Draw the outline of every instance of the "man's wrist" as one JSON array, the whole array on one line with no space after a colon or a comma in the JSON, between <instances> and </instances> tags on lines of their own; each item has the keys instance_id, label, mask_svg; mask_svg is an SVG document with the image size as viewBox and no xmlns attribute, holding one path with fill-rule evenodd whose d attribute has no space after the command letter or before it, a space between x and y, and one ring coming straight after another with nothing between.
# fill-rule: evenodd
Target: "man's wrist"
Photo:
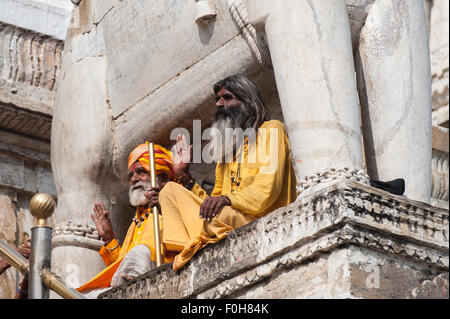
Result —
<instances>
[{"instance_id":1,"label":"man's wrist","mask_svg":"<svg viewBox=\"0 0 450 319\"><path fill-rule=\"evenodd\" d=\"M103 242L104 240L104 244L105 246L107 245L115 238L115 234L114 233L111 235L106 237L102 237Z\"/></svg>"},{"instance_id":2,"label":"man's wrist","mask_svg":"<svg viewBox=\"0 0 450 319\"><path fill-rule=\"evenodd\" d=\"M231 201L227 196L223 195L221 196L228 202L224 205L228 206L231 206Z\"/></svg>"}]
</instances>

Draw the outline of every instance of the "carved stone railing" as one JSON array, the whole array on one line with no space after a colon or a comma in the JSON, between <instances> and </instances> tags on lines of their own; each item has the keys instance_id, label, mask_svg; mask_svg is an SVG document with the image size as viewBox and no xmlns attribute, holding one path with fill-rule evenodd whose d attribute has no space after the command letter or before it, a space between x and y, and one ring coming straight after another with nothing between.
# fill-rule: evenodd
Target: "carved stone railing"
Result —
<instances>
[{"instance_id":1,"label":"carved stone railing","mask_svg":"<svg viewBox=\"0 0 450 319\"><path fill-rule=\"evenodd\" d=\"M449 132L448 128L433 126L433 146L431 167L432 173L432 178L431 201L432 205L445 208L449 206L449 136Z\"/></svg>"},{"instance_id":2,"label":"carved stone railing","mask_svg":"<svg viewBox=\"0 0 450 319\"><path fill-rule=\"evenodd\" d=\"M449 233L448 211L392 194L352 181L338 181L316 187L314 193L249 224L230 233L228 237L214 246L208 246L197 254L185 268L175 274L168 264L151 271L120 287L113 288L102 294L98 298L273 298L411 298L422 297L430 283L436 282L435 278L447 288L437 291L439 297L448 297L448 237Z\"/></svg>"}]
</instances>

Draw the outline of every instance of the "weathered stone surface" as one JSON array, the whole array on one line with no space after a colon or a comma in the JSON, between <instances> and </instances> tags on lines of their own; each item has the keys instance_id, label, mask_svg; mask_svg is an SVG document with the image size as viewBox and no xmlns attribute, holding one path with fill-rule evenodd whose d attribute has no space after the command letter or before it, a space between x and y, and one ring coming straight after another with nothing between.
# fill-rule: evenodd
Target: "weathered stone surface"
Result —
<instances>
[{"instance_id":1,"label":"weathered stone surface","mask_svg":"<svg viewBox=\"0 0 450 319\"><path fill-rule=\"evenodd\" d=\"M433 180L431 197L432 195L432 200L437 200L443 204L439 205L444 208L448 208L449 194L449 154L437 150L433 150L432 167L432 174Z\"/></svg>"},{"instance_id":2,"label":"weathered stone surface","mask_svg":"<svg viewBox=\"0 0 450 319\"><path fill-rule=\"evenodd\" d=\"M64 40L67 26L68 26L70 19L70 15L73 5L70 1L62 0L22 0L18 1L14 0L3 0L0 4L0 21L45 34L52 36L60 40Z\"/></svg>"},{"instance_id":3,"label":"weathered stone surface","mask_svg":"<svg viewBox=\"0 0 450 319\"><path fill-rule=\"evenodd\" d=\"M385 181L393 180L400 177L405 179L405 193L408 197L429 203L431 186L431 121L431 82L430 59L425 13L422 0L402 1L374 1L368 10L368 14L360 35L358 51L355 55L355 59L362 119L366 162L368 174L373 179ZM413 140L416 147L410 147Z\"/></svg>"},{"instance_id":4,"label":"weathered stone surface","mask_svg":"<svg viewBox=\"0 0 450 319\"><path fill-rule=\"evenodd\" d=\"M22 83L50 91L55 91L56 75L60 66L63 47L64 42L50 37L46 35L23 29L16 26L7 24L0 22L0 36L2 45L0 48L0 55L2 62L0 71L1 77L5 80ZM16 94L17 90L11 93Z\"/></svg>"},{"instance_id":5,"label":"weathered stone surface","mask_svg":"<svg viewBox=\"0 0 450 319\"><path fill-rule=\"evenodd\" d=\"M76 8L84 19L80 26L80 30L90 30L86 33L72 34L71 41L84 37L90 37L89 33L93 32L104 41L104 55L108 56L107 83L110 93L110 101L113 115L116 119L126 110L187 69L223 45L238 34L224 1L215 1L215 6L218 14L213 26L204 28L197 25L194 20L195 14L195 1L189 1L171 2L164 5L156 1L116 1L112 3L104 0L98 1L85 0L80 7ZM182 44L179 50L159 50L163 47L172 47L174 43ZM77 48L68 43L70 51ZM98 50L92 45L90 49ZM136 23L130 24L130 19Z\"/></svg>"},{"instance_id":6,"label":"weathered stone surface","mask_svg":"<svg viewBox=\"0 0 450 319\"><path fill-rule=\"evenodd\" d=\"M436 110L449 104L449 2L442 0L434 0L432 10L431 8L430 23L430 48L431 62L432 84L432 96L433 110Z\"/></svg>"},{"instance_id":7,"label":"weathered stone surface","mask_svg":"<svg viewBox=\"0 0 450 319\"><path fill-rule=\"evenodd\" d=\"M49 36L0 22L0 128L13 132L46 140L50 139L51 118L53 110L53 104L55 99L56 79L60 69L63 46L63 42Z\"/></svg>"},{"instance_id":8,"label":"weathered stone surface","mask_svg":"<svg viewBox=\"0 0 450 319\"><path fill-rule=\"evenodd\" d=\"M362 143L355 76L351 39L346 4L342 1L317 2L307 1L300 2L296 1L270 2L265 6L257 1L253 6L262 6L266 11L265 29L270 50L282 108L291 145L294 166L296 166L297 180L300 181L309 175L332 168L340 169L346 167L353 169L363 169Z\"/></svg>"},{"instance_id":9,"label":"weathered stone surface","mask_svg":"<svg viewBox=\"0 0 450 319\"><path fill-rule=\"evenodd\" d=\"M0 142L0 187L12 190L26 194L32 194L38 192L45 192L56 196L56 191L53 182L53 177L51 171L49 154L47 154L17 146Z\"/></svg>"},{"instance_id":10,"label":"weathered stone surface","mask_svg":"<svg viewBox=\"0 0 450 319\"><path fill-rule=\"evenodd\" d=\"M1 230L0 235L0 239L6 242L11 245L14 245L16 241L16 223L17 223L15 211L16 207L16 203L14 201L14 194L10 192L6 191L0 189L0 228ZM0 275L0 298L13 298L15 294L16 280L16 270L11 268L4 273Z\"/></svg>"},{"instance_id":11,"label":"weathered stone surface","mask_svg":"<svg viewBox=\"0 0 450 319\"><path fill-rule=\"evenodd\" d=\"M51 116L27 112L20 108L0 104L0 127L9 131L10 131L28 136L43 139L48 141L50 140L51 124Z\"/></svg>"},{"instance_id":12,"label":"weathered stone surface","mask_svg":"<svg viewBox=\"0 0 450 319\"><path fill-rule=\"evenodd\" d=\"M442 298L449 299L449 280L448 275L441 274L430 280L426 280L418 287L413 290L412 293L413 298L420 299L433 299Z\"/></svg>"},{"instance_id":13,"label":"weathered stone surface","mask_svg":"<svg viewBox=\"0 0 450 319\"><path fill-rule=\"evenodd\" d=\"M102 298L221 298L228 297L251 298L412 298L414 289L421 286L424 280L430 280L440 274L448 277L448 210L440 209L350 181L336 181L320 188L314 193L230 233L228 237L214 246L206 247L180 271L174 274L170 263L139 277L130 283L110 290L98 297Z\"/></svg>"}]
</instances>

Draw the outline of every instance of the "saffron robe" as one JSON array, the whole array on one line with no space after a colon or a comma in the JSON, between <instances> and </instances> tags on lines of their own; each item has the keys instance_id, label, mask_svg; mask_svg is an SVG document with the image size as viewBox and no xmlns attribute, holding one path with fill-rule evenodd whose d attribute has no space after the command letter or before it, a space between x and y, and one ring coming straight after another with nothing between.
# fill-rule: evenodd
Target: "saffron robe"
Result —
<instances>
[{"instance_id":1,"label":"saffron robe","mask_svg":"<svg viewBox=\"0 0 450 319\"><path fill-rule=\"evenodd\" d=\"M82 286L76 289L78 292L85 292L94 289L109 287L113 276L126 254L134 247L142 244L147 246L150 249L152 261L156 261L155 245L154 240L154 231L153 214L151 211L148 217L138 228L134 222L132 222L127 232L122 248L116 239L113 239L108 245L104 246L100 249L99 253L104 262L107 267ZM165 251L163 244L161 250L163 257L163 263L172 262L175 254ZM141 207L136 210L135 218L139 218L145 214L149 209L145 209ZM159 215L160 232L162 232L162 226L161 215Z\"/></svg>"},{"instance_id":2,"label":"saffron robe","mask_svg":"<svg viewBox=\"0 0 450 319\"><path fill-rule=\"evenodd\" d=\"M218 163L216 167L215 185L211 196L227 196L232 205L223 207L222 211L210 221L203 221L199 216L200 205L207 196L206 192L196 183L190 192L177 183L169 182L161 191L159 200L161 205L163 228L163 244L167 250L179 252L175 257L173 269L178 270L188 262L198 250L211 243L215 243L224 238L229 232L292 202L296 199L296 179L290 156L290 147L288 138L282 123L276 120L264 122L257 132L256 143L243 143L231 163Z\"/></svg>"}]
</instances>

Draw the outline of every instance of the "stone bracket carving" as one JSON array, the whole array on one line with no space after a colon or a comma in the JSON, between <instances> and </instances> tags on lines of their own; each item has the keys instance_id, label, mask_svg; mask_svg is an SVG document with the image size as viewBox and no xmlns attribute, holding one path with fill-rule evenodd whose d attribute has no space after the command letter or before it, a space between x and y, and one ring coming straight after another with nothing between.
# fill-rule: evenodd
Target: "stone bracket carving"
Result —
<instances>
[{"instance_id":1,"label":"stone bracket carving","mask_svg":"<svg viewBox=\"0 0 450 319\"><path fill-rule=\"evenodd\" d=\"M52 242L52 247L54 248L60 246L74 246L86 248L98 251L104 244L101 240L96 229L96 226L92 224L84 225L79 223L75 224L71 221L67 221L61 225L58 225L54 228Z\"/></svg>"}]
</instances>

